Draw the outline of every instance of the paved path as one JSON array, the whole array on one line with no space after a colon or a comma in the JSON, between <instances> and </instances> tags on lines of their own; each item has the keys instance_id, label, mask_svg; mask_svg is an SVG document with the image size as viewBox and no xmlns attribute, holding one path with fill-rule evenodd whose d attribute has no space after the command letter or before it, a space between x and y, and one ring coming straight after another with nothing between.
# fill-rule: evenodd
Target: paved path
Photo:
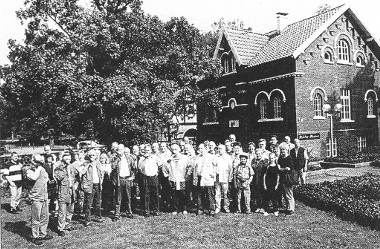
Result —
<instances>
[{"instance_id":1,"label":"paved path","mask_svg":"<svg viewBox=\"0 0 380 249\"><path fill-rule=\"evenodd\" d=\"M337 168L323 169L315 171L310 171L308 172L306 182L312 184L326 181L330 181L339 180L352 176L358 176L363 175L367 173L377 174L380 175L380 167L368 166L362 166L364 167L352 168Z\"/></svg>"}]
</instances>

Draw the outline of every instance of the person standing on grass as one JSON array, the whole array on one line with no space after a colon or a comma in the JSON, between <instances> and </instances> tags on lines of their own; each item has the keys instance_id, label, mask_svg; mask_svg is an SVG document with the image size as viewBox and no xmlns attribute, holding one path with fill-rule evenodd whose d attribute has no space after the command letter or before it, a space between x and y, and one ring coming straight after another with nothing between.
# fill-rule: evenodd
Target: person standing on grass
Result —
<instances>
[{"instance_id":1,"label":"person standing on grass","mask_svg":"<svg viewBox=\"0 0 380 249\"><path fill-rule=\"evenodd\" d=\"M160 193L162 201L162 210L169 210L173 207L170 206L172 202L171 189L168 177L165 177L163 173L163 172L161 167L159 170L159 183L161 188L160 189ZM170 158L172 154L168 148L166 143L164 142L163 141L160 145L160 151L157 155L158 157L161 161L161 165L163 166L167 166L167 162L169 158Z\"/></svg>"},{"instance_id":2,"label":"person standing on grass","mask_svg":"<svg viewBox=\"0 0 380 249\"><path fill-rule=\"evenodd\" d=\"M240 160L240 164L236 167L236 171L237 193L237 213L241 213L241 200L242 194L244 195L245 205L245 210L246 214L250 214L251 213L250 204L250 198L251 194L250 189L250 185L252 181L254 174L254 172L250 164L246 163L248 162L248 155L244 153L243 153L239 156Z\"/></svg>"},{"instance_id":3,"label":"person standing on grass","mask_svg":"<svg viewBox=\"0 0 380 249\"><path fill-rule=\"evenodd\" d=\"M45 156L45 163L43 166L46 172L48 173L49 179L47 187L48 189L49 208L49 212L54 218L56 211L57 190L57 184L54 177L54 165L53 158L52 154L50 154Z\"/></svg>"},{"instance_id":4,"label":"person standing on grass","mask_svg":"<svg viewBox=\"0 0 380 249\"><path fill-rule=\"evenodd\" d=\"M199 154L197 158L196 158L194 170L194 184L197 190L197 215L202 215L206 209L212 217L215 215L215 191L214 187L215 183L215 170L216 164L215 157L208 153L207 149L203 143L198 146Z\"/></svg>"},{"instance_id":5,"label":"person standing on grass","mask_svg":"<svg viewBox=\"0 0 380 249\"><path fill-rule=\"evenodd\" d=\"M188 170L191 166L190 163L190 159L186 156L182 154L179 145L173 144L171 147L173 153L171 157L168 159L168 163L163 166L163 170L164 174L168 176L168 177L172 192L172 201L171 205L173 210L172 214L175 215L179 212L181 212L186 215L187 213L187 207L186 190L185 192L187 174L189 173Z\"/></svg>"},{"instance_id":6,"label":"person standing on grass","mask_svg":"<svg viewBox=\"0 0 380 249\"><path fill-rule=\"evenodd\" d=\"M150 217L150 211L152 211L153 215L158 216L159 214L159 189L158 174L159 170L162 166L161 160L156 156L152 154L152 147L148 144L144 146L144 155L140 160L138 167L141 174L142 194L143 208L145 217Z\"/></svg>"},{"instance_id":7,"label":"person standing on grass","mask_svg":"<svg viewBox=\"0 0 380 249\"><path fill-rule=\"evenodd\" d=\"M103 169L99 161L96 160L96 153L94 149L91 149L88 153L88 161L85 162L83 167L79 173L81 181L81 187L84 192L84 200L85 222L86 227L91 225L91 208L94 203L94 208L97 218L95 221L100 223L104 221L102 217L101 210L101 197L103 176L104 174Z\"/></svg>"},{"instance_id":8,"label":"person standing on grass","mask_svg":"<svg viewBox=\"0 0 380 249\"><path fill-rule=\"evenodd\" d=\"M294 139L295 148L294 146L294 148L290 150L290 155L293 161L295 173L296 175L295 177L300 183L302 185L306 183L306 175L308 162L309 158L307 152L305 148L301 147L300 140L298 139Z\"/></svg>"},{"instance_id":9,"label":"person standing on grass","mask_svg":"<svg viewBox=\"0 0 380 249\"><path fill-rule=\"evenodd\" d=\"M47 228L49 220L48 201L48 193L47 184L49 180L49 177L43 166L44 164L44 157L40 155L33 155L32 166L26 170L26 176L28 180L32 181L31 187L29 191L29 197L32 202L31 209L31 219L32 235L31 242L37 245L42 245L44 240L49 240L53 238L53 236L47 234Z\"/></svg>"},{"instance_id":10,"label":"person standing on grass","mask_svg":"<svg viewBox=\"0 0 380 249\"><path fill-rule=\"evenodd\" d=\"M22 194L22 187L23 183L22 174L22 169L23 165L19 162L19 157L17 152L12 152L10 157L10 161L5 165L3 175L8 182L11 196L10 207L10 212L13 214L17 214L22 211L21 207L19 206Z\"/></svg>"},{"instance_id":11,"label":"person standing on grass","mask_svg":"<svg viewBox=\"0 0 380 249\"><path fill-rule=\"evenodd\" d=\"M264 216L268 216L269 210L269 206L270 202L271 202L275 217L276 215L277 217L279 213L278 210L278 204L277 202L279 198L279 192L280 174L279 176L280 170L278 165L276 162L276 157L275 153L272 152L269 156L269 162L264 172L263 180L263 184L265 192L265 209Z\"/></svg>"},{"instance_id":12,"label":"person standing on grass","mask_svg":"<svg viewBox=\"0 0 380 249\"><path fill-rule=\"evenodd\" d=\"M252 164L252 167L255 173L254 176L251 186L252 205L255 209L255 213L263 213L264 211L263 199L264 195L263 182L263 173L268 163L268 159L262 157L262 150L260 149L256 149L256 158Z\"/></svg>"},{"instance_id":13,"label":"person standing on grass","mask_svg":"<svg viewBox=\"0 0 380 249\"><path fill-rule=\"evenodd\" d=\"M78 172L74 165L70 163L71 161L71 155L67 152L62 155L62 160L56 164L54 171L54 176L57 182L58 194L58 236L65 236L64 230L69 231L73 229L71 222L74 210L74 205L76 198L76 190L78 186Z\"/></svg>"},{"instance_id":14,"label":"person standing on grass","mask_svg":"<svg viewBox=\"0 0 380 249\"><path fill-rule=\"evenodd\" d=\"M186 143L184 146L184 149L183 154L189 158L190 167L187 169L188 171L186 175L186 184L185 188L186 194L187 206L188 208L192 206L193 206L194 202L196 198L195 189L193 182L193 175L194 165L196 157L194 148L190 144Z\"/></svg>"},{"instance_id":15,"label":"person standing on grass","mask_svg":"<svg viewBox=\"0 0 380 249\"><path fill-rule=\"evenodd\" d=\"M216 174L215 189L216 207L215 214L219 213L221 210L221 201L223 197L224 210L227 214L231 211L229 209L228 188L228 184L232 181L233 171L232 159L226 152L226 146L223 144L218 144L218 154L216 158Z\"/></svg>"},{"instance_id":16,"label":"person standing on grass","mask_svg":"<svg viewBox=\"0 0 380 249\"><path fill-rule=\"evenodd\" d=\"M100 156L100 160L99 160L104 172L104 174L102 186L102 206L105 212L105 213L109 213L112 208L111 202L112 203L113 202L112 193L112 185L110 177L111 169L111 165L108 157L106 153L103 152Z\"/></svg>"},{"instance_id":17,"label":"person standing on grass","mask_svg":"<svg viewBox=\"0 0 380 249\"><path fill-rule=\"evenodd\" d=\"M127 217L132 218L131 193L131 189L134 177L134 167L135 165L132 158L125 156L125 146L119 143L117 151L117 156L114 157L111 163L111 169L112 167L111 175L112 191L114 195L115 209L114 221L118 221L120 218L121 207L123 203L123 206L126 210Z\"/></svg>"},{"instance_id":18,"label":"person standing on grass","mask_svg":"<svg viewBox=\"0 0 380 249\"><path fill-rule=\"evenodd\" d=\"M237 201L238 203L237 196L237 190L238 192L237 186L236 169L239 164L240 164L240 155L242 152L241 144L240 142L237 142L233 143L233 152L232 156L233 166L233 172L232 181L230 185L230 191L232 199L232 202L230 206L231 208L231 205L234 212L238 210L237 207Z\"/></svg>"},{"instance_id":19,"label":"person standing on grass","mask_svg":"<svg viewBox=\"0 0 380 249\"><path fill-rule=\"evenodd\" d=\"M84 212L83 208L84 204L84 193L82 189L81 188L77 188L76 193L76 204L75 202L76 208L73 209L76 209L80 216L83 216ZM78 151L78 160L73 163L74 166L77 171L78 172L82 171L83 167L84 167L85 157L85 153L83 150L79 150L81 151Z\"/></svg>"},{"instance_id":20,"label":"person standing on grass","mask_svg":"<svg viewBox=\"0 0 380 249\"><path fill-rule=\"evenodd\" d=\"M292 158L288 155L288 148L285 146L281 146L280 144L280 156L278 159L278 163L280 167L280 183L282 186L282 193L284 194L286 205L286 214L290 215L294 214L295 206L295 202L293 194L293 183L289 180L292 176L292 172L294 169L293 162ZM281 198L280 196L279 201Z\"/></svg>"}]
</instances>

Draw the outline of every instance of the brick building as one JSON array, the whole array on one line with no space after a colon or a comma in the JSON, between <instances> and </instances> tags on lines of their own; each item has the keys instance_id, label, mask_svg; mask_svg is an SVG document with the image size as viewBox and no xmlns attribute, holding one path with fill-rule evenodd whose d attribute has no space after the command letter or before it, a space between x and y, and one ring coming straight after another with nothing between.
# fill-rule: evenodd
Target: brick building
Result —
<instances>
[{"instance_id":1,"label":"brick building","mask_svg":"<svg viewBox=\"0 0 380 249\"><path fill-rule=\"evenodd\" d=\"M380 57L380 45L348 6L343 5L336 8L289 25L282 30L278 29L264 34L258 34L251 31L226 28L221 30L214 56L222 62L223 75L215 81L201 81L197 84L202 88L218 88L222 101L222 109L212 110L204 107L198 108L198 138L201 142L206 139L222 142L232 133L236 134L237 140L245 143L263 138L269 139L270 134L276 134L280 140L288 134L293 139L297 137L301 139L303 144L318 158L344 152L349 149L359 150L379 143L378 87L380 83L379 63ZM331 150L330 131L330 118L323 107L326 103L332 106L338 103L342 104L342 111L333 117L333 150Z\"/></svg>"}]
</instances>

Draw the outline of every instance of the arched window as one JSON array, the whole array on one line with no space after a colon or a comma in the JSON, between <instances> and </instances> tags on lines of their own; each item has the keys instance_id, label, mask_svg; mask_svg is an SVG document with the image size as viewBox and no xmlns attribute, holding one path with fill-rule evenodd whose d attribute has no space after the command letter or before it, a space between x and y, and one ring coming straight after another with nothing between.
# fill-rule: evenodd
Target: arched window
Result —
<instances>
[{"instance_id":1,"label":"arched window","mask_svg":"<svg viewBox=\"0 0 380 249\"><path fill-rule=\"evenodd\" d=\"M229 71L227 72L231 72L235 71L236 63L235 57L234 56L232 52L230 52L229 55Z\"/></svg>"},{"instance_id":2,"label":"arched window","mask_svg":"<svg viewBox=\"0 0 380 249\"><path fill-rule=\"evenodd\" d=\"M324 55L324 61L330 63L328 62L332 62L332 53L330 51L326 51Z\"/></svg>"},{"instance_id":3,"label":"arched window","mask_svg":"<svg viewBox=\"0 0 380 249\"><path fill-rule=\"evenodd\" d=\"M263 119L267 119L267 101L265 99L261 99L260 102L260 118Z\"/></svg>"},{"instance_id":4,"label":"arched window","mask_svg":"<svg viewBox=\"0 0 380 249\"><path fill-rule=\"evenodd\" d=\"M374 101L372 97L370 97L372 96L368 97L367 102L367 116L374 116Z\"/></svg>"},{"instance_id":5,"label":"arched window","mask_svg":"<svg viewBox=\"0 0 380 249\"><path fill-rule=\"evenodd\" d=\"M340 61L349 62L350 59L349 54L349 45L347 41L343 39L340 39L338 43L338 60Z\"/></svg>"},{"instance_id":6,"label":"arched window","mask_svg":"<svg viewBox=\"0 0 380 249\"><path fill-rule=\"evenodd\" d=\"M316 93L314 96L313 102L314 114L315 117L321 117L323 116L322 105L323 107L322 102L322 95L320 93Z\"/></svg>"},{"instance_id":7,"label":"arched window","mask_svg":"<svg viewBox=\"0 0 380 249\"><path fill-rule=\"evenodd\" d=\"M223 54L221 58L221 62L223 70L223 73L227 73L229 68L228 57L228 55L227 54Z\"/></svg>"},{"instance_id":8,"label":"arched window","mask_svg":"<svg viewBox=\"0 0 380 249\"><path fill-rule=\"evenodd\" d=\"M274 118L281 118L281 100L277 97L275 97L274 100Z\"/></svg>"},{"instance_id":9,"label":"arched window","mask_svg":"<svg viewBox=\"0 0 380 249\"><path fill-rule=\"evenodd\" d=\"M357 55L356 62L356 66L359 66L360 67L365 65L365 62L362 56L360 54L358 57Z\"/></svg>"}]
</instances>

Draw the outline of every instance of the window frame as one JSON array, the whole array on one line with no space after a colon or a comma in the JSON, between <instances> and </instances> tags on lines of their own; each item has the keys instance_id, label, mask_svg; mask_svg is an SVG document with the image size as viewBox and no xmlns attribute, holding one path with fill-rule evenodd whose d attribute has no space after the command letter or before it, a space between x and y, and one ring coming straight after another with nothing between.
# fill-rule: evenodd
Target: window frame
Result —
<instances>
[{"instance_id":1,"label":"window frame","mask_svg":"<svg viewBox=\"0 0 380 249\"><path fill-rule=\"evenodd\" d=\"M366 148L367 146L367 141L366 136L357 136L357 146L358 152L359 152Z\"/></svg>"},{"instance_id":2,"label":"window frame","mask_svg":"<svg viewBox=\"0 0 380 249\"><path fill-rule=\"evenodd\" d=\"M278 119L282 118L282 110L281 99L278 97L274 97L273 104L273 117L274 119Z\"/></svg>"},{"instance_id":3,"label":"window frame","mask_svg":"<svg viewBox=\"0 0 380 249\"><path fill-rule=\"evenodd\" d=\"M315 92L314 95L313 100L313 104L314 118L322 118L324 117L323 108L323 98L321 93L319 92ZM317 98L320 102L321 103L316 103ZM321 115L318 115L319 114Z\"/></svg>"},{"instance_id":4,"label":"window frame","mask_svg":"<svg viewBox=\"0 0 380 249\"><path fill-rule=\"evenodd\" d=\"M350 45L348 41L344 39L339 39L338 41L337 48L338 58L338 62L347 63L351 62L350 61Z\"/></svg>"},{"instance_id":5,"label":"window frame","mask_svg":"<svg viewBox=\"0 0 380 249\"><path fill-rule=\"evenodd\" d=\"M331 138L329 138L328 141L328 143L326 143L326 157L331 157L331 146L330 148L331 144ZM337 140L335 137L333 140L333 155L332 157L337 157Z\"/></svg>"},{"instance_id":6,"label":"window frame","mask_svg":"<svg viewBox=\"0 0 380 249\"><path fill-rule=\"evenodd\" d=\"M351 110L351 93L349 89L342 89L341 92L341 102L342 106L341 115L341 122L348 121L352 121Z\"/></svg>"},{"instance_id":7,"label":"window frame","mask_svg":"<svg viewBox=\"0 0 380 249\"><path fill-rule=\"evenodd\" d=\"M261 120L265 120L268 119L267 104L268 101L266 99L262 98L262 100L261 98L259 102L260 112L260 118Z\"/></svg>"}]
</instances>

